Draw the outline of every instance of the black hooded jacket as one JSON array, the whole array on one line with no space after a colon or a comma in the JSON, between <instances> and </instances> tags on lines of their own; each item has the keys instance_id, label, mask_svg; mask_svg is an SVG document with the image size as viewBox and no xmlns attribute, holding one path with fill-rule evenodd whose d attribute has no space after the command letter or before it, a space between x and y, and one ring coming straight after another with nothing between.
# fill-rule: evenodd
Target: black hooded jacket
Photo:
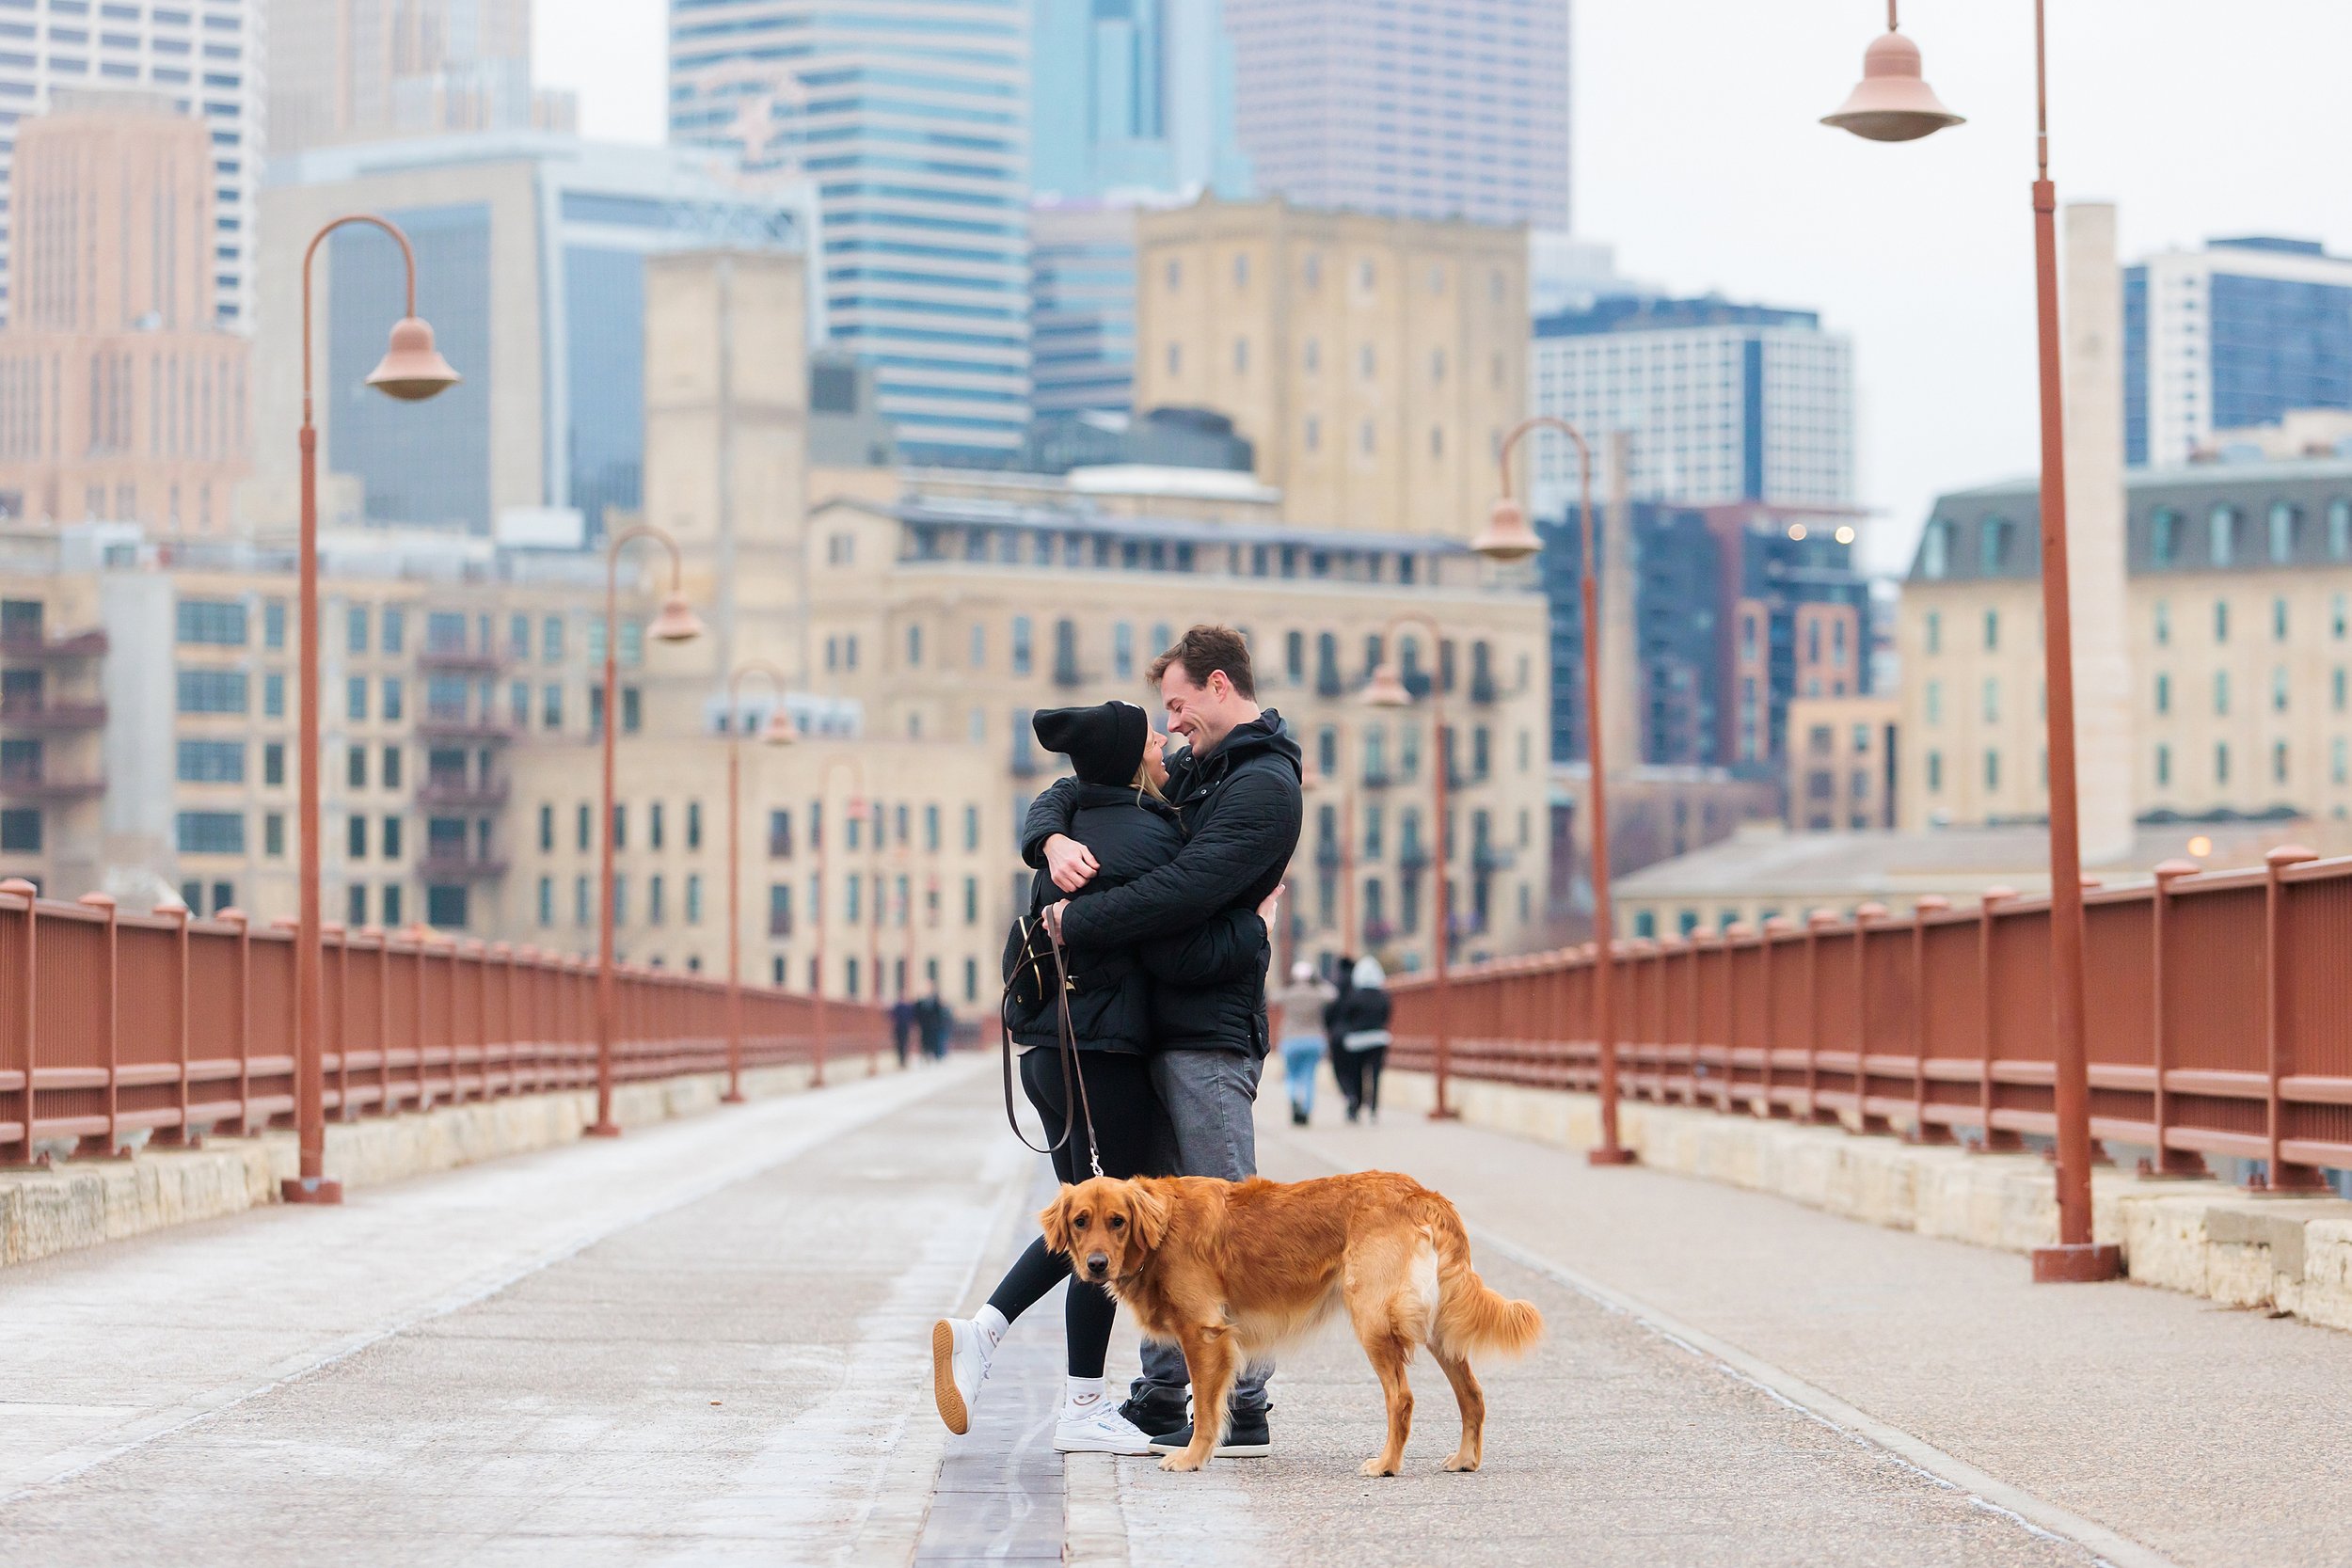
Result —
<instances>
[{"instance_id":1,"label":"black hooded jacket","mask_svg":"<svg viewBox=\"0 0 2352 1568\"><path fill-rule=\"evenodd\" d=\"M1073 1041L1079 1049L1141 1053L1156 1044L1154 988L1164 980L1190 982L1195 975L1224 984L1263 973L1265 934L1253 906L1226 911L1183 933L1180 940L1105 943L1069 937L1065 956ZM1184 846L1175 808L1133 789L1064 780L1073 825L1069 832L1095 854L1100 869L1071 907L1106 895L1173 862ZM1058 1039L1058 1016L1049 995L1046 1004L1025 1008L1009 1003L1006 1022L1015 1042L1024 1047L1053 1045ZM1045 905L1064 898L1041 869L1034 878L1027 913L1034 917ZM1020 951L1018 931L1008 941L1007 976Z\"/></svg>"},{"instance_id":2,"label":"black hooded jacket","mask_svg":"<svg viewBox=\"0 0 2352 1568\"><path fill-rule=\"evenodd\" d=\"M1206 757L1184 752L1171 764L1168 791L1179 813L1185 841L1169 863L1122 884L1073 899L1064 916L1064 936L1073 944L1097 947L1139 944L1167 948L1168 933L1186 933L1232 911L1249 911L1280 883L1297 845L1303 818L1302 753L1278 712L1270 709L1230 732ZM1262 933L1246 973L1232 977L1205 966L1162 965L1174 972L1152 990L1152 1037L1160 1049L1234 1050L1263 1057L1269 1045L1263 990L1269 947ZM1045 839L1061 832L1086 845L1107 871L1109 863L1077 820L1077 784L1065 779L1049 787L1031 803L1023 836L1024 858L1041 868Z\"/></svg>"}]
</instances>

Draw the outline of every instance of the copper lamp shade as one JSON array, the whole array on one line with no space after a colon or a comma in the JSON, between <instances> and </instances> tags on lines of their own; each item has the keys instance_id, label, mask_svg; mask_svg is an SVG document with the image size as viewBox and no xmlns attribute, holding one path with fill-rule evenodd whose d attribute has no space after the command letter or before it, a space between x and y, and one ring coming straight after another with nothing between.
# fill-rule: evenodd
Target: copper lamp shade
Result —
<instances>
[{"instance_id":1,"label":"copper lamp shade","mask_svg":"<svg viewBox=\"0 0 2352 1568\"><path fill-rule=\"evenodd\" d=\"M1920 50L1908 38L1890 29L1874 40L1866 51L1864 76L1844 103L1821 122L1877 142L1913 141L1964 120L1946 108L1923 79Z\"/></svg>"},{"instance_id":2,"label":"copper lamp shade","mask_svg":"<svg viewBox=\"0 0 2352 1568\"><path fill-rule=\"evenodd\" d=\"M1393 660L1384 660L1377 668L1362 692L1362 700L1367 705L1383 708L1400 708L1411 706L1412 697L1405 684L1398 665Z\"/></svg>"},{"instance_id":3,"label":"copper lamp shade","mask_svg":"<svg viewBox=\"0 0 2352 1568\"><path fill-rule=\"evenodd\" d=\"M367 379L368 384L401 401L424 401L462 380L436 348L431 326L421 318L407 317L397 322L391 329L388 353Z\"/></svg>"},{"instance_id":4,"label":"copper lamp shade","mask_svg":"<svg viewBox=\"0 0 2352 1568\"><path fill-rule=\"evenodd\" d=\"M1472 541L1471 548L1479 555L1500 562L1512 562L1524 560L1539 552L1542 543L1529 525L1523 508L1514 499L1507 497L1497 501L1492 508L1488 527Z\"/></svg>"},{"instance_id":5,"label":"copper lamp shade","mask_svg":"<svg viewBox=\"0 0 2352 1568\"><path fill-rule=\"evenodd\" d=\"M799 730L787 712L780 706L771 711L761 730L760 738L763 744L778 746L795 744L800 738Z\"/></svg>"},{"instance_id":6,"label":"copper lamp shade","mask_svg":"<svg viewBox=\"0 0 2352 1568\"><path fill-rule=\"evenodd\" d=\"M681 642L700 636L704 628L698 617L681 594L674 594L666 599L648 629L651 636L660 641Z\"/></svg>"}]
</instances>

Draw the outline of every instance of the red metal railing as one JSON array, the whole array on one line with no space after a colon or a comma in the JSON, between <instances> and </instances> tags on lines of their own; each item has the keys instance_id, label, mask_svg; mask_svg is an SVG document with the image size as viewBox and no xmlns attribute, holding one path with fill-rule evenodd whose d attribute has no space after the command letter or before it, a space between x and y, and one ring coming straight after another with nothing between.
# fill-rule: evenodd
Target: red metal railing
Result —
<instances>
[{"instance_id":1,"label":"red metal railing","mask_svg":"<svg viewBox=\"0 0 2352 1568\"><path fill-rule=\"evenodd\" d=\"M1817 913L1803 927L1775 918L1762 928L1617 943L1621 1082L1630 1097L1810 1120L1857 1115L1867 1131L1903 1122L1928 1142L1967 1128L1995 1149L2056 1131L2048 972L2048 900L1992 893L1967 910L1931 898L1905 918L1866 906L1852 921ZM2148 1163L2174 1174L2201 1173L2206 1154L2265 1161L2271 1188L2317 1188L2320 1167L2352 1168L2352 858L2321 861L2281 848L2260 869L2193 875L2168 863L2153 885L2086 892L2090 1135L2157 1150ZM1453 973L1450 1071L1460 1076L1591 1091L1599 1078L1589 1009L1592 950L1492 961ZM1410 977L1395 984L1396 1065L1431 1068L1433 985Z\"/></svg>"},{"instance_id":2,"label":"red metal railing","mask_svg":"<svg viewBox=\"0 0 2352 1568\"><path fill-rule=\"evenodd\" d=\"M180 1143L207 1129L235 1133L290 1122L294 1107L294 943L291 924L250 929L243 920L119 914L103 896L73 905L0 892L0 1164L29 1163L36 1140L76 1139L83 1154L108 1154L143 1128L160 1144ZM325 954L325 1103L329 1118L350 1119L446 1103L592 1085L596 1075L594 964L525 949L328 927ZM624 1082L726 1069L727 988L721 979L625 966L616 977L620 1009L613 1073ZM747 985L743 996L743 1062L753 1067L808 1060L815 1050L815 1011L808 996ZM877 1050L887 1030L876 1008L835 1001L826 1008L834 1054Z\"/></svg>"}]
</instances>

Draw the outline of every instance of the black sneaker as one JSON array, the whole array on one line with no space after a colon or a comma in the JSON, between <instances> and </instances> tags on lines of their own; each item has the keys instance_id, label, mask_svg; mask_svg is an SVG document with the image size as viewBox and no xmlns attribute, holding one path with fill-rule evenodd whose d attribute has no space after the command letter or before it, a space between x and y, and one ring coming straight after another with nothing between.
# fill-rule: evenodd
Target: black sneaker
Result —
<instances>
[{"instance_id":1,"label":"black sneaker","mask_svg":"<svg viewBox=\"0 0 2352 1568\"><path fill-rule=\"evenodd\" d=\"M1171 1399L1130 1396L1120 1407L1120 1415L1142 1433L1152 1434L1173 1431L1188 1422L1188 1401L1181 1396Z\"/></svg>"},{"instance_id":2,"label":"black sneaker","mask_svg":"<svg viewBox=\"0 0 2352 1568\"><path fill-rule=\"evenodd\" d=\"M1267 1457L1270 1453L1270 1434L1267 1410L1253 1412L1234 1412L1230 1420L1225 1438L1213 1451L1214 1458ZM1193 1439L1193 1427L1187 1421L1181 1429L1154 1437L1150 1446L1152 1453L1164 1455L1178 1452L1188 1447Z\"/></svg>"}]
</instances>

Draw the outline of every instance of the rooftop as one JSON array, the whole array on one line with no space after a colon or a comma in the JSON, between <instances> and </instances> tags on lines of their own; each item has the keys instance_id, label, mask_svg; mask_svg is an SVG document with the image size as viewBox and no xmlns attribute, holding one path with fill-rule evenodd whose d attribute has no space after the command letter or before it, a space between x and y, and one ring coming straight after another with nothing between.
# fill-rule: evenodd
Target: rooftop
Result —
<instances>
[{"instance_id":1,"label":"rooftop","mask_svg":"<svg viewBox=\"0 0 2352 1568\"><path fill-rule=\"evenodd\" d=\"M1790 326L1819 329L1819 312L1733 302L1717 295L1680 299L1636 295L1605 295L1584 309L1565 311L1538 319L1533 325L1534 335L1539 339L1724 326Z\"/></svg>"}]
</instances>

